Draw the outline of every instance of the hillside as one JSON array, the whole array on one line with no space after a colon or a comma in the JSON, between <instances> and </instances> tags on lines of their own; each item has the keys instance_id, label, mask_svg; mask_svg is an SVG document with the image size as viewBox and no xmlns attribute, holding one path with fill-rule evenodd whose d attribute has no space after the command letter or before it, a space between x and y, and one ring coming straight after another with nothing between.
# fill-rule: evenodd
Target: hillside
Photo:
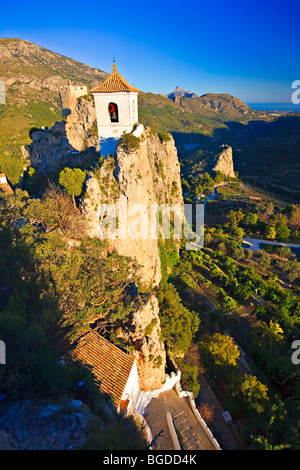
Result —
<instances>
[{"instance_id":1,"label":"hillside","mask_svg":"<svg viewBox=\"0 0 300 470\"><path fill-rule=\"evenodd\" d=\"M215 116L215 119L210 119L205 116L199 115L188 109L183 108L181 105L172 101L168 98L162 95L158 95L151 93L141 93L139 96L139 121L145 125L155 126L158 130L162 130L168 132L178 132L189 133L194 132L203 135L212 135L215 129L226 128L226 126Z\"/></svg>"},{"instance_id":2,"label":"hillside","mask_svg":"<svg viewBox=\"0 0 300 470\"><path fill-rule=\"evenodd\" d=\"M180 158L188 167L196 164L209 153L214 154L219 147L224 144L232 147L235 167L241 176L250 179L253 184L267 187L271 191L287 196L292 200L299 200L299 190L297 181L299 168L299 115L279 117L255 111L233 95L208 93L199 97L195 93L178 88L167 96L150 93L139 93L139 122L147 126L154 126L157 130L172 133ZM6 83L6 105L0 105L0 170L6 174L13 185L17 184L26 162L23 157L21 146L30 144L29 132L32 127L53 126L55 122L62 120L59 98L59 86L68 83L87 85L89 89L106 78L107 73L58 54L24 40L1 38L0 43L0 79Z\"/></svg>"},{"instance_id":3,"label":"hillside","mask_svg":"<svg viewBox=\"0 0 300 470\"><path fill-rule=\"evenodd\" d=\"M265 118L231 95L205 95L198 97L177 87L174 101L167 96L148 93L139 93L139 125L121 137L114 154L100 157L94 100L90 93L78 99L69 116L62 120L58 98L59 86L67 82L91 85L102 80L106 74L25 41L2 40L0 77L7 83L7 104L0 107L0 167L17 186L12 194L0 197L0 294L0 340L4 342L8 363L0 367L0 448L77 448L105 450L136 450L149 448L142 431L151 430L155 450L168 450L160 417L167 416L160 404L173 400L163 395L157 405L158 392L170 391L176 381L177 396L192 408L194 396L199 415L225 450L235 450L235 438L244 449L299 449L299 400L300 378L297 364L291 360L291 342L300 336L300 262L287 246L264 246L268 240L300 241L300 206L286 203L285 198L295 199L299 190L300 119L297 115ZM187 228L181 241L175 234L187 203L206 200L204 247L186 243ZM193 429L179 419L181 409L171 414L183 450L192 449L179 424L193 437ZM162 213L161 237L153 232L153 214L160 218L158 205L171 208L170 237ZM25 163L21 145L28 144L26 151L30 165L18 187L19 175ZM118 399L121 411L137 411L142 416L115 415ZM151 428L149 401L156 408L153 415L160 429ZM234 422L229 426L222 420L220 410L227 410ZM268 181L282 199L270 198ZM244 241L255 238L258 251ZM105 388L107 377L113 379L109 391ZM78 362L69 359L81 349ZM98 362L105 365L105 375L98 370ZM197 215L188 225L198 225ZM107 395L116 403L114 408Z\"/></svg>"},{"instance_id":4,"label":"hillside","mask_svg":"<svg viewBox=\"0 0 300 470\"><path fill-rule=\"evenodd\" d=\"M15 185L24 164L21 160L21 145L30 143L29 133L30 127L52 126L56 120L61 120L61 111L59 97L59 87L67 83L78 83L92 86L104 80L107 74L101 70L95 69L71 59L24 40L18 39L6 39L0 38L0 79L6 83L6 105L0 105L0 160L1 170L7 173ZM6 157L13 155L9 162Z\"/></svg>"},{"instance_id":5,"label":"hillside","mask_svg":"<svg viewBox=\"0 0 300 470\"><path fill-rule=\"evenodd\" d=\"M229 94L220 94L208 93L199 97L194 93L190 91L185 91L178 87L173 92L168 94L167 97L184 108L184 109L202 117L206 117L212 119L217 119L225 122L228 120L248 121L251 119L257 119L261 118L266 119L267 117L264 113L253 110L241 100Z\"/></svg>"},{"instance_id":6,"label":"hillside","mask_svg":"<svg viewBox=\"0 0 300 470\"><path fill-rule=\"evenodd\" d=\"M25 163L22 158L21 145L30 144L29 131L32 127L50 127L57 121L62 119L59 97L59 87L67 83L73 83L87 85L90 89L107 77L107 73L58 54L25 40L0 38L0 79L6 83L6 105L0 105L0 169L7 174L12 184L17 183ZM198 116L174 103L166 97L149 93L140 93L139 105L140 122L146 125L153 125L159 130L170 132L185 132L189 131L211 135L215 128L224 127L222 123Z\"/></svg>"}]
</instances>

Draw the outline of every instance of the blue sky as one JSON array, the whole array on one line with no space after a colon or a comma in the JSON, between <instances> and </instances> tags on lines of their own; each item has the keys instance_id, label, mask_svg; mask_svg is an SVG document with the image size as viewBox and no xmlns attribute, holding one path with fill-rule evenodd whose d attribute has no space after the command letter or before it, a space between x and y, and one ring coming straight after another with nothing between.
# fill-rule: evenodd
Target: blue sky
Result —
<instances>
[{"instance_id":1,"label":"blue sky","mask_svg":"<svg viewBox=\"0 0 300 470\"><path fill-rule=\"evenodd\" d=\"M249 103L258 102L291 102L291 85L294 80L300 79L299 61L300 47L299 35L300 2L288 0L214 1L202 0L186 2L171 1L129 2L116 0L59 2L55 0L44 2L15 0L1 5L0 22L0 37L14 37L26 39L56 52L109 72L112 68L112 57L116 58L117 68L131 84L145 91L167 94L179 85L200 95L206 93L229 93Z\"/></svg>"}]
</instances>

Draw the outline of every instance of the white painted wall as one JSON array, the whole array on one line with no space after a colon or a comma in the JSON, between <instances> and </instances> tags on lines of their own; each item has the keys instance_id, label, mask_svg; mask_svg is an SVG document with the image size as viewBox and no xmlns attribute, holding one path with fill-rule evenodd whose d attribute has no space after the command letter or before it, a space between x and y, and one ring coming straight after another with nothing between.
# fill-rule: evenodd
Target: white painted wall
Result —
<instances>
[{"instance_id":1,"label":"white painted wall","mask_svg":"<svg viewBox=\"0 0 300 470\"><path fill-rule=\"evenodd\" d=\"M126 384L122 395L121 400L129 400L128 406L127 407L127 411L129 411L131 407L135 404L136 398L138 396L140 389L139 390L138 375L136 361L134 361L134 363L130 373Z\"/></svg>"},{"instance_id":2,"label":"white painted wall","mask_svg":"<svg viewBox=\"0 0 300 470\"><path fill-rule=\"evenodd\" d=\"M135 410L143 416L145 415L146 408L147 408L153 398L157 398L159 395L161 393L171 389L180 381L181 375L181 371L178 371L176 374L172 371L170 375L167 375L165 382L160 389L150 390L143 393L140 389L136 396L135 405Z\"/></svg>"},{"instance_id":3,"label":"white painted wall","mask_svg":"<svg viewBox=\"0 0 300 470\"><path fill-rule=\"evenodd\" d=\"M113 93L93 93L95 104L99 139L111 137L116 138L120 138L123 132L131 132L133 124L138 123L138 117L137 92L117 92ZM108 110L108 106L110 102L118 104L118 112L119 122L115 123L111 122Z\"/></svg>"}]
</instances>

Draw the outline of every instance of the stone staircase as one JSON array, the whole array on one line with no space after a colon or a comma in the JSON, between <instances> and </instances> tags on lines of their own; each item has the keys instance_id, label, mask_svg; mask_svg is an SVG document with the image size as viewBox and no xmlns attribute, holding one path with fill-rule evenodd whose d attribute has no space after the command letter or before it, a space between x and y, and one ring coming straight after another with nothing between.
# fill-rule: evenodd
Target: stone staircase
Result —
<instances>
[{"instance_id":1,"label":"stone staircase","mask_svg":"<svg viewBox=\"0 0 300 470\"><path fill-rule=\"evenodd\" d=\"M202 442L197 431L193 426L188 418L187 414L183 411L173 417L174 426L179 434L180 433L181 438L180 442L184 449L185 450L205 450L205 446Z\"/></svg>"}]
</instances>

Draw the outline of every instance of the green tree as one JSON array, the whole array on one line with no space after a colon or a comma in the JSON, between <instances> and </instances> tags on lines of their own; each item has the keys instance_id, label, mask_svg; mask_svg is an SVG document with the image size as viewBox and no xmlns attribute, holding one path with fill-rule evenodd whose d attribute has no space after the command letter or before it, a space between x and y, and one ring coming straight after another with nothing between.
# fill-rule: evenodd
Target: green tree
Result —
<instances>
[{"instance_id":1,"label":"green tree","mask_svg":"<svg viewBox=\"0 0 300 470\"><path fill-rule=\"evenodd\" d=\"M215 182L215 184L219 184L223 182L224 182L225 178L225 175L219 170L217 170L215 174L214 180Z\"/></svg>"},{"instance_id":2,"label":"green tree","mask_svg":"<svg viewBox=\"0 0 300 470\"><path fill-rule=\"evenodd\" d=\"M271 319L268 325L264 323L262 327L262 342L268 341L267 342L269 343L271 350L273 345L273 344L280 339L281 339L280 335L283 334L283 330L278 323L272 320Z\"/></svg>"},{"instance_id":3,"label":"green tree","mask_svg":"<svg viewBox=\"0 0 300 470\"><path fill-rule=\"evenodd\" d=\"M276 238L276 234L277 234L275 226L271 225L267 225L265 232L265 236L267 239L274 240Z\"/></svg>"},{"instance_id":4,"label":"green tree","mask_svg":"<svg viewBox=\"0 0 300 470\"><path fill-rule=\"evenodd\" d=\"M202 336L199 342L200 349L210 356L215 364L220 365L225 365L236 366L237 362L236 362L239 357L239 351L238 346L234 343L233 339L227 335L219 333L215 333L211 336L206 334Z\"/></svg>"},{"instance_id":5,"label":"green tree","mask_svg":"<svg viewBox=\"0 0 300 470\"><path fill-rule=\"evenodd\" d=\"M287 225L287 223L283 220L276 225L276 227L277 237L282 240L287 239L290 235L290 230Z\"/></svg>"},{"instance_id":6,"label":"green tree","mask_svg":"<svg viewBox=\"0 0 300 470\"><path fill-rule=\"evenodd\" d=\"M231 384L231 391L230 400L232 400L232 405L235 410L242 410L245 416L254 416L263 413L266 405L269 399L267 394L268 390L267 386L259 381L256 376L252 376L248 374L243 375L245 376L240 377Z\"/></svg>"},{"instance_id":7,"label":"green tree","mask_svg":"<svg viewBox=\"0 0 300 470\"><path fill-rule=\"evenodd\" d=\"M39 224L45 230L53 232L58 232L62 234L67 238L81 240L86 236L86 221L81 212L74 208L71 197L62 190L62 189L51 184L46 190L41 199L30 199L24 211L24 215L30 220L31 224Z\"/></svg>"},{"instance_id":8,"label":"green tree","mask_svg":"<svg viewBox=\"0 0 300 470\"><path fill-rule=\"evenodd\" d=\"M124 132L121 137L118 143L118 148L122 148L125 151L130 152L138 149L140 145L140 138L130 133L128 133Z\"/></svg>"},{"instance_id":9,"label":"green tree","mask_svg":"<svg viewBox=\"0 0 300 470\"><path fill-rule=\"evenodd\" d=\"M160 317L162 336L168 349L176 355L186 353L190 345L191 341L199 326L199 318L197 314L183 306L179 294L173 285L167 284L166 286L158 291L157 296L160 308Z\"/></svg>"},{"instance_id":10,"label":"green tree","mask_svg":"<svg viewBox=\"0 0 300 470\"><path fill-rule=\"evenodd\" d=\"M240 227L236 227L233 231L234 236L239 240L244 236L244 230Z\"/></svg>"},{"instance_id":11,"label":"green tree","mask_svg":"<svg viewBox=\"0 0 300 470\"><path fill-rule=\"evenodd\" d=\"M244 223L247 226L255 226L258 221L258 215L255 213L250 213L245 216Z\"/></svg>"},{"instance_id":12,"label":"green tree","mask_svg":"<svg viewBox=\"0 0 300 470\"><path fill-rule=\"evenodd\" d=\"M85 172L78 168L73 169L66 167L59 174L59 183L66 191L72 198L74 207L76 208L75 196L80 196L83 186L86 177Z\"/></svg>"}]
</instances>

